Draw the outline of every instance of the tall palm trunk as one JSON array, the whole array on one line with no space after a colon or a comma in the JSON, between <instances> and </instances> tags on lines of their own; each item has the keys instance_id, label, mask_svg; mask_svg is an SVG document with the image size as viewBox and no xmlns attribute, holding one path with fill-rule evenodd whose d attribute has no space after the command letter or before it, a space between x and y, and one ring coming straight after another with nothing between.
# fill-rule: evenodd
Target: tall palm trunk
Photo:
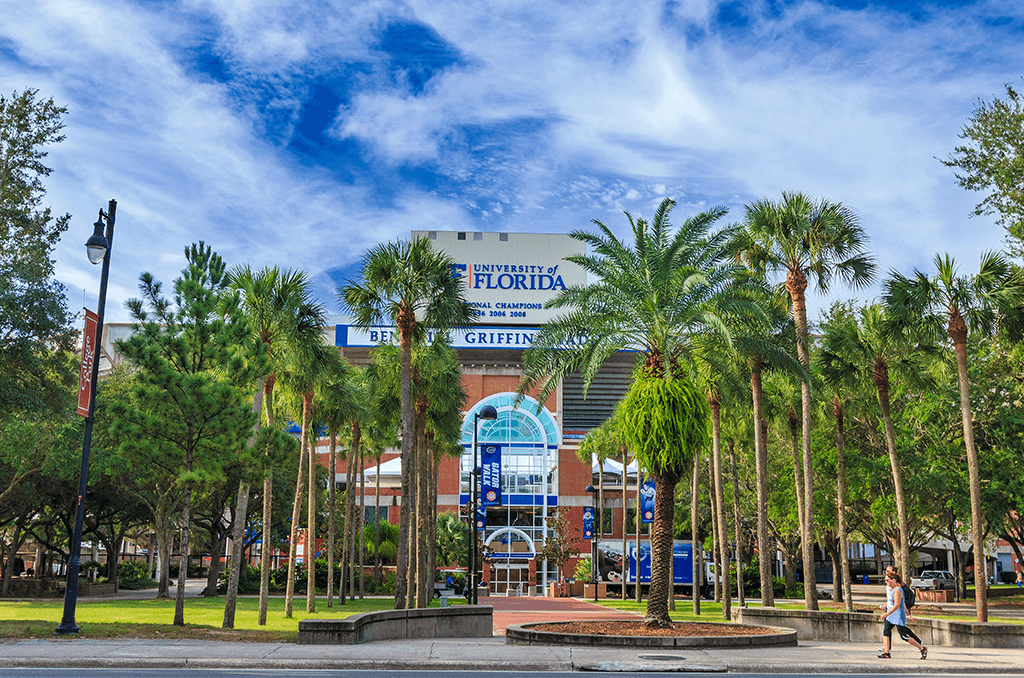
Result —
<instances>
[{"instance_id":1,"label":"tall palm trunk","mask_svg":"<svg viewBox=\"0 0 1024 678\"><path fill-rule=\"evenodd\" d=\"M627 489L628 483L627 456L627 448L624 446L620 448L621 460L623 466L622 481L622 539L621 552L622 556L621 563L621 581L623 582L622 597L625 600L625 584L627 571L627 557L628 505ZM637 511L639 511L639 505L637 505Z\"/></svg>"},{"instance_id":2,"label":"tall palm trunk","mask_svg":"<svg viewBox=\"0 0 1024 678\"><path fill-rule=\"evenodd\" d=\"M408 594L408 573L410 562L410 523L412 519L411 502L413 498L411 478L414 461L415 439L415 429L412 386L412 340L416 322L414 309L403 304L396 315L396 321L400 334L400 356L401 378L400 395L401 417L402 481L402 498L396 573L395 609L406 609Z\"/></svg>"},{"instance_id":3,"label":"tall palm trunk","mask_svg":"<svg viewBox=\"0 0 1024 678\"><path fill-rule=\"evenodd\" d=\"M713 459L708 459L708 481L709 489L707 498L710 513L712 546L711 551L712 560L715 566L715 576L712 577L713 602L720 603L721 599L720 577L717 576L720 565L719 559L720 551L720 536L718 528L718 518L714 487L713 468Z\"/></svg>"},{"instance_id":4,"label":"tall palm trunk","mask_svg":"<svg viewBox=\"0 0 1024 678\"><path fill-rule=\"evenodd\" d=\"M947 331L954 344L958 373L958 381L963 430L968 464L971 510L971 530L973 550L976 607L977 621L987 623L988 615L987 590L987 567L984 549L983 515L981 502L980 469L978 454L975 446L969 396L969 380L967 366L967 326L960 312L955 308L950 308L950 318Z\"/></svg>"},{"instance_id":5,"label":"tall palm trunk","mask_svg":"<svg viewBox=\"0 0 1024 678\"><path fill-rule=\"evenodd\" d=\"M788 417L788 423L791 434L791 446L795 494L799 521L799 530L802 544L805 533L805 523L806 515L803 508L803 496L802 489L803 485L802 474L801 457L798 447L798 437L797 433L800 425L794 412L790 410ZM805 586L808 579L808 571L807 562L801 557L804 575L803 579Z\"/></svg>"},{"instance_id":6,"label":"tall palm trunk","mask_svg":"<svg viewBox=\"0 0 1024 678\"><path fill-rule=\"evenodd\" d=\"M698 535L699 482L700 457L698 452L694 457L691 485L691 535L692 555L691 559L692 569L692 609L694 614L700 615L701 581L701 570L700 545Z\"/></svg>"},{"instance_id":7,"label":"tall palm trunk","mask_svg":"<svg viewBox=\"0 0 1024 678\"><path fill-rule=\"evenodd\" d=\"M891 415L891 407L889 395L890 386L887 365L882 361L876 360L873 372L873 380L876 387L879 403L883 418L886 442L892 474L897 511L899 537L898 570L904 578L908 577L910 572L908 517L902 480L902 475L896 449L895 436Z\"/></svg>"},{"instance_id":8,"label":"tall palm trunk","mask_svg":"<svg viewBox=\"0 0 1024 678\"><path fill-rule=\"evenodd\" d=\"M757 526L761 597L763 607L774 607L774 593L771 572L771 549L769 545L769 538L767 520L767 503L768 499L767 478L767 448L763 429L761 425L763 418L763 394L761 374L762 361L760 356L754 356L751 360L751 386L753 405L755 441L755 463L757 483Z\"/></svg>"},{"instance_id":9,"label":"tall palm trunk","mask_svg":"<svg viewBox=\"0 0 1024 678\"><path fill-rule=\"evenodd\" d=\"M307 584L306 601L307 613L314 613L316 608L316 568L315 564L316 558L315 540L316 536L316 472L317 464L316 439L309 443L307 493L308 498L307 505ZM310 393L310 405L312 409L312 393Z\"/></svg>"},{"instance_id":10,"label":"tall palm trunk","mask_svg":"<svg viewBox=\"0 0 1024 678\"><path fill-rule=\"evenodd\" d=\"M267 618L269 594L269 577L272 558L276 548L272 535L272 504L273 482L273 468L268 465L264 478L262 521L261 566L258 625L263 626L267 624ZM265 416L267 426L274 426L273 399L273 390L276 379L276 373L272 372L263 383Z\"/></svg>"},{"instance_id":11,"label":"tall palm trunk","mask_svg":"<svg viewBox=\"0 0 1024 678\"><path fill-rule=\"evenodd\" d=\"M328 570L327 593L327 608L333 607L334 587L335 557L336 504L336 483L335 479L337 464L337 431L333 425L329 431L329 465L330 469L328 491L328 541L327 550Z\"/></svg>"},{"instance_id":12,"label":"tall palm trunk","mask_svg":"<svg viewBox=\"0 0 1024 678\"><path fill-rule=\"evenodd\" d=\"M595 539L599 542L604 534L604 497L603 474L604 459L600 455L597 459L599 467L598 496L598 509L596 519ZM595 582L601 580L600 566L601 558L599 549L596 554L598 560L592 564Z\"/></svg>"},{"instance_id":13,"label":"tall palm trunk","mask_svg":"<svg viewBox=\"0 0 1024 678\"><path fill-rule=\"evenodd\" d=\"M678 477L663 476L651 473L656 485L655 502L655 517L651 542L652 574L648 597L646 625L664 627L672 624L668 612L668 600L673 588L672 559L674 520L674 495Z\"/></svg>"},{"instance_id":14,"label":"tall palm trunk","mask_svg":"<svg viewBox=\"0 0 1024 678\"><path fill-rule=\"evenodd\" d=\"M801 381L803 471L804 479L804 499L802 535L805 578L804 594L806 609L811 610L818 610L814 560L813 479L813 471L810 441L811 409L812 405L809 381ZM807 286L807 279L801 270L790 270L785 285L791 296L797 340L797 357L803 367L810 373L810 363L808 347L809 336L806 309L805 291Z\"/></svg>"},{"instance_id":15,"label":"tall palm trunk","mask_svg":"<svg viewBox=\"0 0 1024 678\"><path fill-rule=\"evenodd\" d=\"M724 493L724 483L722 463L720 411L721 407L721 397L716 389L711 400L712 424L714 498L717 520L717 529L719 536L719 549L716 555L717 565L717 574L716 579L721 578L723 610L723 617L726 621L731 619L731 584L729 570L730 559L728 533L726 523Z\"/></svg>"},{"instance_id":16,"label":"tall palm trunk","mask_svg":"<svg viewBox=\"0 0 1024 678\"><path fill-rule=\"evenodd\" d=\"M844 421L845 414L838 397L834 397L833 412L836 423L837 467L837 507L839 540L841 555L841 575L843 590L843 598L847 612L853 612L852 591L852 583L850 578L849 559L849 551L847 541L845 512L846 508L845 452Z\"/></svg>"},{"instance_id":17,"label":"tall palm trunk","mask_svg":"<svg viewBox=\"0 0 1024 678\"><path fill-rule=\"evenodd\" d=\"M376 459L375 492L374 531L374 547L375 585L379 588L382 578L382 563L380 554L380 474L381 454L377 454Z\"/></svg>"},{"instance_id":18,"label":"tall palm trunk","mask_svg":"<svg viewBox=\"0 0 1024 678\"><path fill-rule=\"evenodd\" d=\"M342 509L343 515L343 526L341 538L341 557L339 563L339 605L347 604L348 578L348 563L352 555L349 540L349 530L351 526L352 517L349 501L351 497L351 470L353 462L353 448L352 443L355 436L355 430L353 427L350 432L350 444L344 458L346 473L346 486Z\"/></svg>"},{"instance_id":19,"label":"tall palm trunk","mask_svg":"<svg viewBox=\"0 0 1024 678\"><path fill-rule=\"evenodd\" d=\"M634 582L635 586L635 601L639 604L642 600L642 589L639 579L640 570L639 569L640 543L642 524L642 492L643 480L638 461L636 501L635 520L636 525L635 542L635 551L636 569ZM623 568L627 567L624 554L624 563Z\"/></svg>"},{"instance_id":20,"label":"tall palm trunk","mask_svg":"<svg viewBox=\"0 0 1024 678\"><path fill-rule=\"evenodd\" d=\"M287 618L292 618L293 614L294 594L296 575L298 529L302 500L305 489L306 468L307 454L309 454L308 433L308 428L310 416L309 408L312 398L311 394L303 394L300 457L292 513L287 581L286 587L285 613ZM308 561L308 553L303 559Z\"/></svg>"},{"instance_id":21,"label":"tall palm trunk","mask_svg":"<svg viewBox=\"0 0 1024 678\"><path fill-rule=\"evenodd\" d=\"M355 600L354 582L355 552L357 547L356 536L355 484L353 471L357 469L361 453L361 428L358 422L352 422L352 442L348 464L346 470L346 539L348 583L348 600Z\"/></svg>"},{"instance_id":22,"label":"tall palm trunk","mask_svg":"<svg viewBox=\"0 0 1024 678\"><path fill-rule=\"evenodd\" d=\"M363 569L364 561L364 547L363 549L365 526L365 464L366 460L364 455L360 454L359 472L360 482L360 499L357 514L358 525L357 536L355 543L358 553L359 591L359 598L364 599L365 578Z\"/></svg>"},{"instance_id":23,"label":"tall palm trunk","mask_svg":"<svg viewBox=\"0 0 1024 678\"><path fill-rule=\"evenodd\" d=\"M410 561L410 524L413 518L413 503L415 495L413 490L411 466L414 462L414 443L407 452L404 448L401 459L402 464L401 475L401 498L396 569L395 609L406 609L408 605L408 576Z\"/></svg>"},{"instance_id":24,"label":"tall palm trunk","mask_svg":"<svg viewBox=\"0 0 1024 678\"><path fill-rule=\"evenodd\" d=\"M417 486L416 517L416 535L414 542L417 551L415 577L415 607L424 609L429 601L426 597L426 587L428 580L429 551L428 542L429 492L427 486L427 478L429 474L429 462L427 450L426 420L428 404L427 396L419 396L416 400L417 409L416 438L417 453L416 458L416 481Z\"/></svg>"},{"instance_id":25,"label":"tall palm trunk","mask_svg":"<svg viewBox=\"0 0 1024 678\"><path fill-rule=\"evenodd\" d=\"M232 534L232 546L230 558L230 568L226 593L224 614L222 628L233 628L236 609L238 586L242 564L242 555L245 536L245 527L249 501L250 487L249 483L243 480L239 485L236 503L235 519ZM253 433L248 442L248 446L252 448L256 443L256 434L260 426L260 418L263 400L263 386L266 379L262 378L257 381L257 385L253 398L252 410L257 416L253 429Z\"/></svg>"},{"instance_id":26,"label":"tall palm trunk","mask_svg":"<svg viewBox=\"0 0 1024 678\"><path fill-rule=\"evenodd\" d=\"M733 496L733 513L735 530L736 546L737 580L737 601L740 608L745 606L743 582L743 534L741 528L739 505L738 478L735 451L735 441L730 439L729 443Z\"/></svg>"},{"instance_id":27,"label":"tall palm trunk","mask_svg":"<svg viewBox=\"0 0 1024 678\"><path fill-rule=\"evenodd\" d=\"M437 488L436 461L435 452L432 445L433 435L431 432L427 439L427 446L428 472L426 485L428 522L427 549L427 565L426 570L428 575L424 584L424 593L427 606L432 601L433 593L434 574L436 570L436 547L437 503L436 494ZM428 529L431 525L435 529Z\"/></svg>"}]
</instances>

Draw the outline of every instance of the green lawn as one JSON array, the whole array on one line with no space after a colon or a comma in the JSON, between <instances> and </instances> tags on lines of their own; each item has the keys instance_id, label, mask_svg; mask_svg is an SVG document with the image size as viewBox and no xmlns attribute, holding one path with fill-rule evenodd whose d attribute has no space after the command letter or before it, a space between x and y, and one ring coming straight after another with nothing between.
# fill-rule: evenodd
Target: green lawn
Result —
<instances>
[{"instance_id":1,"label":"green lawn","mask_svg":"<svg viewBox=\"0 0 1024 678\"><path fill-rule=\"evenodd\" d=\"M192 638L276 642L296 642L299 619L341 619L358 613L393 609L393 598L370 598L348 602L342 606L335 600L334 607L327 608L325 598L317 599L317 613L307 613L305 599L303 595L295 599L293 618L285 618L285 602L283 597L270 597L266 626L260 627L257 623L259 601L257 597L242 597L238 599L234 630L221 629L225 598L190 598L185 601L185 627L173 627L175 600L99 600L79 599L76 610L76 622L81 629L79 637L100 638L126 636L149 638ZM0 637L15 638L50 637L63 616L63 600L34 600L0 601Z\"/></svg>"},{"instance_id":2,"label":"green lawn","mask_svg":"<svg viewBox=\"0 0 1024 678\"><path fill-rule=\"evenodd\" d=\"M677 601L675 611L670 611L670 617L675 621L700 621L704 622L725 621L722 617L722 607L721 603L701 601L701 615L694 615L692 611L692 601ZM609 608L642 614L646 613L646 602L638 604L634 601L608 600L603 600L598 603ZM977 620L975 616L937 614L923 611L914 615L920 618L933 618L946 620L972 622ZM1008 618L993 616L991 607L989 621L993 623L1024 624L1024 619ZM804 604L780 602L776 605L780 609L802 610L806 609ZM829 603L823 603L821 609L829 609L842 610L842 605L833 605ZM858 604L859 611L875 612L877 611ZM734 600L733 607L737 606ZM752 608L760 605L751 605Z\"/></svg>"}]
</instances>

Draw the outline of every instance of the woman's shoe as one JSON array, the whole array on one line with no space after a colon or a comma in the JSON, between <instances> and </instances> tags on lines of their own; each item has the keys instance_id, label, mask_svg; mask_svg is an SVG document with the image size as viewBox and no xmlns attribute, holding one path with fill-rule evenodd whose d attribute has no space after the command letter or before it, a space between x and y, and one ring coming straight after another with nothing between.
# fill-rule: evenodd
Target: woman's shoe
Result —
<instances>
[{"instance_id":1,"label":"woman's shoe","mask_svg":"<svg viewBox=\"0 0 1024 678\"><path fill-rule=\"evenodd\" d=\"M891 654L888 652L883 652L878 655L878 658L883 659L887 659L891 658Z\"/></svg>"},{"instance_id":2,"label":"woman's shoe","mask_svg":"<svg viewBox=\"0 0 1024 678\"><path fill-rule=\"evenodd\" d=\"M922 647L921 651L921 658L922 660L927 659L928 651L927 647Z\"/></svg>"}]
</instances>

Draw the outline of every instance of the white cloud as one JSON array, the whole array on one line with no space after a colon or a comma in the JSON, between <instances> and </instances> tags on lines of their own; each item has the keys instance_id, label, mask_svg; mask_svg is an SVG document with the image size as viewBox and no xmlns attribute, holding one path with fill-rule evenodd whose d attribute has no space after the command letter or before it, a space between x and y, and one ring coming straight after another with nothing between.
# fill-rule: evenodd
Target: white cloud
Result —
<instances>
[{"instance_id":1,"label":"white cloud","mask_svg":"<svg viewBox=\"0 0 1024 678\"><path fill-rule=\"evenodd\" d=\"M950 250L969 265L983 249L1000 247L1003 232L988 219L966 218L979 196L964 194L936 158L947 155L979 95L987 98L1024 72L1020 30L986 23L987 15L1023 16L1012 1L923 11L912 17L876 6L854 11L800 1L771 16L765 4L749 2L750 24L742 30L718 27L715 2L564 5L538 2L360 2L347 4L220 0L173 5L120 2L45 0L6 7L0 42L15 57L0 56L0 86L8 92L29 85L69 106L68 140L50 153L49 205L76 218L57 254L58 274L74 290L95 288L96 273L79 253L95 213L112 196L120 201L111 312L116 318L144 268L168 282L182 266L182 247L203 238L229 261L307 268L318 282L321 299L334 309L333 285L327 273L357 262L366 246L419 229L473 228L560 232L587 226L592 217L624 231L623 209L648 218L662 196L677 198L676 219L724 202L738 219L744 202L790 189L844 201L859 213L883 268L929 267L933 252ZM352 75L349 96L327 132L360 158L341 158L352 175L336 172L330 157L301 157L288 149L313 80ZM454 63L419 89L378 49L381 32L391 20L426 23L455 55ZM194 71L186 55L200 47L224 64L224 79Z\"/></svg>"}]
</instances>

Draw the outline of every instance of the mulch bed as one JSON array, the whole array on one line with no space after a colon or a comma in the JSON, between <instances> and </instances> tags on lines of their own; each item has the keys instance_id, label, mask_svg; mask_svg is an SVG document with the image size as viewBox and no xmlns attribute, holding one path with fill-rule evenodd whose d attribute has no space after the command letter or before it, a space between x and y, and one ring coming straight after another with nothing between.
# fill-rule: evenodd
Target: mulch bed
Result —
<instances>
[{"instance_id":1,"label":"mulch bed","mask_svg":"<svg viewBox=\"0 0 1024 678\"><path fill-rule=\"evenodd\" d=\"M721 623L717 624L694 622L674 622L671 627L663 628L648 626L641 621L576 621L569 622L545 624L534 629L539 631L585 635L648 636L674 637L685 636L737 636L773 634L777 631L760 627Z\"/></svg>"}]
</instances>

